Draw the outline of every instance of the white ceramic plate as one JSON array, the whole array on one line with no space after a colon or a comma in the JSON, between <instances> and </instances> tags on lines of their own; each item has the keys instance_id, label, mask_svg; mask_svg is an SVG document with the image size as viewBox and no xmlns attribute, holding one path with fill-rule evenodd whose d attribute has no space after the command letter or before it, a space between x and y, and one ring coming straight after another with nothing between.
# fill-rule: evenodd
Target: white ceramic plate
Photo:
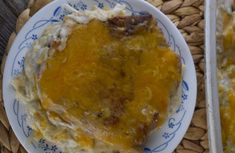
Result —
<instances>
[{"instance_id":1,"label":"white ceramic plate","mask_svg":"<svg viewBox=\"0 0 235 153\"><path fill-rule=\"evenodd\" d=\"M3 97L8 118L13 129L17 137L29 153L60 153L59 149L54 145L42 139L38 142L33 141L30 137L32 130L27 124L26 120L27 116L22 105L16 100L14 91L10 84L11 79L21 72L24 66L24 55L30 49L32 44L40 35L45 28L50 24L61 21L65 13L61 7L62 4L67 3L79 10L83 10L92 8L95 5L101 8L105 6L112 7L117 3L121 3L126 4L127 8L134 13L146 11L152 14L158 20L158 25L163 32L168 43L181 57L182 61L186 66L185 72L183 77L182 96L181 104L175 113L167 119L166 123L161 127L163 128L154 131L149 137L149 139L144 149L144 153L170 153L177 147L184 135L191 121L195 106L197 89L195 68L193 62L189 49L182 36L175 26L167 17L154 7L148 3L142 0L68 0L55 0L42 9L27 22L16 38L10 51L6 62L3 81Z\"/></svg>"}]
</instances>

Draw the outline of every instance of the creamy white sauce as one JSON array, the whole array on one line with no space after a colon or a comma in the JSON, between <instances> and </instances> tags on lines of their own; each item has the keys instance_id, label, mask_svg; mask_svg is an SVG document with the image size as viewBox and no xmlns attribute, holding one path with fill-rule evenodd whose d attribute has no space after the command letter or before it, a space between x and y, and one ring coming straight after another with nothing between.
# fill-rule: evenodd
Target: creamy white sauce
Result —
<instances>
[{"instance_id":1,"label":"creamy white sauce","mask_svg":"<svg viewBox=\"0 0 235 153\"><path fill-rule=\"evenodd\" d=\"M109 10L100 9L99 7L95 7L95 9L93 10L78 11L73 9L67 4L66 3L63 7L70 12L72 12L73 13L67 16L79 23L87 24L90 20L97 19L101 21L106 21L111 18L118 16L124 16L131 15L131 12L130 12L125 9L126 7L125 5L117 4L113 9Z\"/></svg>"}]
</instances>

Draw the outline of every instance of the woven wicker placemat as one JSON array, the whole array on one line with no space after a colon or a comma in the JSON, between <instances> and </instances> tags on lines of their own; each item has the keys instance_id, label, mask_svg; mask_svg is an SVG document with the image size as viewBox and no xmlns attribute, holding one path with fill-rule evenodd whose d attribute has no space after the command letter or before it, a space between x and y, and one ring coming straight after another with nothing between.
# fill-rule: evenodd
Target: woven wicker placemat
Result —
<instances>
[{"instance_id":1,"label":"woven wicker placemat","mask_svg":"<svg viewBox=\"0 0 235 153\"><path fill-rule=\"evenodd\" d=\"M147 0L163 12L173 21L185 38L190 48L194 61L196 67L198 84L198 93L196 109L194 115L192 122L185 136L181 143L174 152L177 153L208 153L208 141L207 132L206 117L205 98L204 69L204 0ZM3 104L2 95L0 93L0 153L24 153L26 152L17 139L12 131L6 116ZM52 0L30 0L27 9L23 11L17 20L16 29L12 34L8 42L3 60L1 72L3 72L4 63L8 53L10 47L14 39L21 28L28 19L38 10L46 4ZM2 79L2 74L0 76ZM0 80L0 84L2 83Z\"/></svg>"}]
</instances>

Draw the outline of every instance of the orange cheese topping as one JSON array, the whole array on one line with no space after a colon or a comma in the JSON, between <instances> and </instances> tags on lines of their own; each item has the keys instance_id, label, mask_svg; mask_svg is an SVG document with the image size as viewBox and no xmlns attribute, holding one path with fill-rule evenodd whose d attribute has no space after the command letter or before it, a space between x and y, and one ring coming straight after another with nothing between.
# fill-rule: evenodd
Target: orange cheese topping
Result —
<instances>
[{"instance_id":1,"label":"orange cheese topping","mask_svg":"<svg viewBox=\"0 0 235 153\"><path fill-rule=\"evenodd\" d=\"M181 70L181 64L178 55L169 48L163 46L164 42L164 38L158 29L154 28L150 30L142 30L135 34L121 38L114 37L110 31L110 29L106 23L96 20L94 20L85 25L76 25L68 39L66 48L62 52L57 51L52 58L48 59L46 68L38 82L42 96L41 103L45 110L57 112L67 122L77 126L86 132L88 132L95 138L105 142L126 148L141 144L144 140L147 133L151 128L156 126L154 122L159 114L159 120L158 124L161 125L167 116L170 98L177 88L182 77ZM91 143L89 139L85 139L84 142Z\"/></svg>"},{"instance_id":2,"label":"orange cheese topping","mask_svg":"<svg viewBox=\"0 0 235 153\"><path fill-rule=\"evenodd\" d=\"M223 83L219 84L219 88L220 108L220 112L222 131L222 138L224 146L224 152L229 153L231 152L232 144L234 145L235 143L235 122L234 118L235 114L235 91L234 93L235 87L235 69L233 68L235 65L235 45L234 47L235 39L234 30L235 30L233 22L233 16L224 11L222 11L222 15L224 20L223 23L223 35L219 39L222 46L222 52L219 53L218 60L218 66L221 76L222 77L218 79L226 80L227 84Z\"/></svg>"},{"instance_id":3,"label":"orange cheese topping","mask_svg":"<svg viewBox=\"0 0 235 153\"><path fill-rule=\"evenodd\" d=\"M226 140L231 139L234 144L235 144L235 132L234 134L235 128L235 120L233 118L235 115L235 94L231 91L229 91L227 95L228 97L228 103L226 107L221 107L221 120L223 128L222 134L223 138L223 141L226 142Z\"/></svg>"}]
</instances>

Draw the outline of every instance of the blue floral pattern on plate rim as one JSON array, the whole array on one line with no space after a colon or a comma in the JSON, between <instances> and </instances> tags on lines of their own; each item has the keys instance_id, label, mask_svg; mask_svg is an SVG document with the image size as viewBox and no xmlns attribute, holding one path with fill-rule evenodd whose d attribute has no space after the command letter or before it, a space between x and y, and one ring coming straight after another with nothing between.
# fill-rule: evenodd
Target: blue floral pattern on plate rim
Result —
<instances>
[{"instance_id":1,"label":"blue floral pattern on plate rim","mask_svg":"<svg viewBox=\"0 0 235 153\"><path fill-rule=\"evenodd\" d=\"M21 53L24 49L28 50L32 47L32 43L40 37L38 29L44 29L47 25L56 23L62 21L64 16L69 14L59 6L58 6L48 18L43 20L39 20L33 24L32 29L27 30L24 37L18 47L18 50L13 62L13 66L11 70L11 76L13 77L19 74L23 70L24 66L24 57ZM169 117L165 127L166 128L161 134L161 139L163 140L161 143L157 144L153 147L145 147L144 150L145 153L156 153L160 152L163 153L165 149L169 146L171 142L175 138L176 134L180 129L186 114L187 114L187 110L184 105L187 102L190 90L189 84L188 84L187 80L183 80L182 85L182 95L181 99L182 99L181 103L179 107L175 113L178 115L173 115ZM30 137L32 130L27 124L26 120L27 116L24 112L22 113L22 107L18 100L14 100L12 108L16 118L19 126L23 132L25 137ZM180 47L176 42L174 37L169 31L165 25L161 20L157 19L158 25L168 40L167 41L171 48L179 54L183 63L186 64L184 59L182 51ZM50 143L43 139L42 139L37 142L31 140L31 143L35 149L38 149L46 153L61 153L61 152L56 145ZM127 7L128 10L134 13L139 13L139 11L135 11L131 4L124 0L91 0L94 4L100 8L102 8L106 6L110 7L114 7L116 3L124 3ZM79 1L67 3L76 9L83 11L89 8L85 0L79 0Z\"/></svg>"}]
</instances>

